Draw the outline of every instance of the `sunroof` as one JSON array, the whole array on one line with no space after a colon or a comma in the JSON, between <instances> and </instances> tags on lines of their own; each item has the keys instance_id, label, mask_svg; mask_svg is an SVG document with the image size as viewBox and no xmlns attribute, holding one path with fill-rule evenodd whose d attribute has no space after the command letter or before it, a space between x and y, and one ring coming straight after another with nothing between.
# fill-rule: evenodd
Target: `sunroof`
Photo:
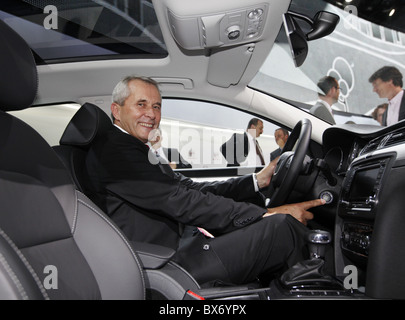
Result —
<instances>
[{"instance_id":1,"label":"sunroof","mask_svg":"<svg viewBox=\"0 0 405 320\"><path fill-rule=\"evenodd\" d=\"M150 0L111 0L107 1L93 0L68 0L26 0L22 1L10 0L1 0L0 5L0 18L13 28L28 42L35 54L38 63L72 60L111 58L123 58L127 57L136 58L160 58L167 55L167 51L153 6Z\"/></svg>"}]
</instances>

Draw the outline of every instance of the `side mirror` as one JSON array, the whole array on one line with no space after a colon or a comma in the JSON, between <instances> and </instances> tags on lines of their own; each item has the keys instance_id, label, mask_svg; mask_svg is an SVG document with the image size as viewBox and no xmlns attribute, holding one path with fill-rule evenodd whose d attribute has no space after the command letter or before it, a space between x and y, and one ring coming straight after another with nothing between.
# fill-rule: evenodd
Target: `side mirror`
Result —
<instances>
[{"instance_id":1,"label":"side mirror","mask_svg":"<svg viewBox=\"0 0 405 320\"><path fill-rule=\"evenodd\" d=\"M339 15L324 11L319 11L313 19L301 14L289 11L283 15L284 28L286 32L293 58L296 67L301 66L305 60L308 52L308 46L307 41L310 41L324 37L333 32L340 19ZM305 34L304 33L295 19L303 20L311 26L311 30Z\"/></svg>"}]
</instances>

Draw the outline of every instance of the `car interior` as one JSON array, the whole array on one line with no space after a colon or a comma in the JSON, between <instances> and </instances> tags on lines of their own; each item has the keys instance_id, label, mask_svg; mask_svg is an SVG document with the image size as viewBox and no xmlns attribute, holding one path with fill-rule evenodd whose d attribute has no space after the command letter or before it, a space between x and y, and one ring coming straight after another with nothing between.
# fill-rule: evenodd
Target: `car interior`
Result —
<instances>
[{"instance_id":1,"label":"car interior","mask_svg":"<svg viewBox=\"0 0 405 320\"><path fill-rule=\"evenodd\" d=\"M161 0L139 1L145 10L153 10L157 20L142 25L130 16L130 7L120 8L122 1L80 1L75 5L64 3L47 9L30 1L18 1L19 7L7 0L0 7L0 65L5 76L0 89L0 300L93 300L244 300L337 299L346 300L405 299L404 198L401 192L405 179L405 121L386 127L373 124L367 116L357 116L365 122L332 125L275 94L270 95L251 84L277 41L280 30L287 35L290 51L289 62L298 68L311 58L311 43L333 34L341 20L335 12L320 10L313 15L294 12L295 1L271 0ZM224 106L268 120L273 126L287 128L291 133L279 159L270 187L263 191L263 206L271 207L318 198L325 199L326 205L312 209L315 218L309 223L307 241L311 258L278 275L243 285L200 284L182 267L171 260L175 250L154 244L129 241L110 218L90 200L84 163L87 150L95 137L102 137L112 124L110 115L111 93L116 83L129 73L148 76L158 81L163 99L163 114L166 103L187 105L181 111L200 117L191 99L202 103L205 114L212 118L217 117L212 111ZM53 131L45 133L19 116L19 111L51 106L73 102L77 107L59 128L60 135L54 145L45 135L55 135ZM207 167L194 165L192 169L178 169L181 173L194 179L223 179L256 171L262 168ZM43 45L42 31L57 22L62 34L49 33L49 37L61 38L66 44ZM16 23L18 16L37 26L34 37L28 38L21 24ZM77 40L87 37L96 48L92 55L83 55L85 45ZM102 37L102 28L91 24L91 16L105 23L107 40ZM121 24L108 23L124 13L128 14ZM324 271L325 260L333 265L332 274ZM132 42L133 37L141 42L138 48ZM123 36L114 38L111 29ZM52 15L55 8L60 16Z\"/></svg>"}]
</instances>

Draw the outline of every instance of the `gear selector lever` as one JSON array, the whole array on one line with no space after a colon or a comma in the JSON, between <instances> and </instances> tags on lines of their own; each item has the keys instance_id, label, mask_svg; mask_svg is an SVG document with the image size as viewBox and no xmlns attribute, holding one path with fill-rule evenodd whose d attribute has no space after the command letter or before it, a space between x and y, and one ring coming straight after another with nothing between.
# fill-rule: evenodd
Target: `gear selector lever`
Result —
<instances>
[{"instance_id":1,"label":"gear selector lever","mask_svg":"<svg viewBox=\"0 0 405 320\"><path fill-rule=\"evenodd\" d=\"M292 294L295 289L298 295L304 291L310 291L314 294L317 294L326 290L338 291L342 290L341 284L332 276L327 274L325 268L325 255L327 246L331 243L331 236L330 232L321 230L311 230L306 234L306 239L309 247L310 259L298 262L281 275L279 281L282 287L288 290Z\"/></svg>"},{"instance_id":2,"label":"gear selector lever","mask_svg":"<svg viewBox=\"0 0 405 320\"><path fill-rule=\"evenodd\" d=\"M325 251L327 246L331 241L331 235L328 231L320 230L311 230L307 235L307 240L311 259L324 259L325 255Z\"/></svg>"}]
</instances>

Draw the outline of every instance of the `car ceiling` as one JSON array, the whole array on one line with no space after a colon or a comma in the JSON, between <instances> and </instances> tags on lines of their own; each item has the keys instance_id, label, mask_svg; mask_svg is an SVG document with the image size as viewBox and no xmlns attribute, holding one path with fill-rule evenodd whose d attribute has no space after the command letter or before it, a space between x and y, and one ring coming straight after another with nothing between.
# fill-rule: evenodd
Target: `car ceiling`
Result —
<instances>
[{"instance_id":1,"label":"car ceiling","mask_svg":"<svg viewBox=\"0 0 405 320\"><path fill-rule=\"evenodd\" d=\"M145 58L141 59L106 59L83 61L63 62L38 64L39 79L38 94L33 106L47 105L69 102L76 102L82 104L86 102L94 103L109 113L111 101L111 93L116 83L125 76L131 74L148 76L158 80L163 98L188 98L214 102L231 106L273 120L281 125L291 128L304 117L310 118L313 123L313 139L322 144L322 132L330 126L323 121L305 112L269 96L252 89L247 86L260 68L270 51L282 25L282 15L289 10L290 1L280 0L152 0L157 17L168 53L166 57L158 59ZM216 20L219 15L228 14L232 17L235 12L248 11L265 6L265 19L259 36L229 44L211 44L207 47L194 49L186 48L174 38L169 18L170 12L180 20L203 16L205 22L214 28L207 31L212 35L218 32ZM176 25L184 34L189 31L188 26Z\"/></svg>"},{"instance_id":2,"label":"car ceiling","mask_svg":"<svg viewBox=\"0 0 405 320\"><path fill-rule=\"evenodd\" d=\"M106 96L110 94L114 85L126 74L138 74L154 77L162 83L161 88L164 96L186 97L191 95L195 98L205 99L209 97L223 103L233 101L246 86L259 69L272 46L282 24L282 14L287 11L289 3L284 0L182 0L161 0L153 2L169 55L162 59L141 59L109 60L38 65L39 77L39 90L36 104L46 104L58 101L80 101L88 97ZM262 35L253 42L224 47L189 50L182 48L174 38L169 27L168 10L181 17L200 16L211 16L226 12L232 12L241 8L253 7L263 3L267 4L269 9ZM253 51L245 69L240 67L241 62L248 49ZM242 106L250 105L250 95L243 94L244 99L238 103ZM223 74L229 72L233 72L232 79L227 79Z\"/></svg>"}]
</instances>

